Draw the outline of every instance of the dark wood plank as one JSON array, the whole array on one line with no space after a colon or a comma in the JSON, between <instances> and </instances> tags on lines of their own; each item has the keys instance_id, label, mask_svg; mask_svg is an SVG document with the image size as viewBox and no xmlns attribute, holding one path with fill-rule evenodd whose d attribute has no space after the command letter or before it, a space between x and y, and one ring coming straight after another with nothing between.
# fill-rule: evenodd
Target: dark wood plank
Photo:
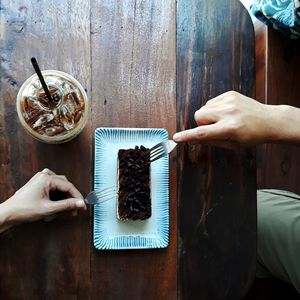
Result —
<instances>
[{"instance_id":1,"label":"dark wood plank","mask_svg":"<svg viewBox=\"0 0 300 300\"><path fill-rule=\"evenodd\" d=\"M243 149L232 151L209 147L202 145L183 145L178 153L179 167L178 177L179 213L180 298L185 299L242 299L253 280L256 261L256 178L255 153L253 149ZM195 126L193 113L209 99L232 88L254 98L254 37L251 19L239 1L187 1L179 0L177 9L177 129L181 130Z\"/></svg>"},{"instance_id":2,"label":"dark wood plank","mask_svg":"<svg viewBox=\"0 0 300 300\"><path fill-rule=\"evenodd\" d=\"M273 104L287 104L300 107L296 81L300 74L299 70L299 59L297 54L300 49L300 42L288 40L279 33L269 28L258 20L255 24L256 52L256 99L264 103ZM298 166L300 162L299 147L286 145L273 145L265 144L258 147L257 164L257 182L258 188L276 188L293 191L299 194L300 190L299 185ZM246 299L256 299L254 300L279 298L292 299L298 299L299 295L291 285L283 282L275 278L267 279L256 279Z\"/></svg>"},{"instance_id":3,"label":"dark wood plank","mask_svg":"<svg viewBox=\"0 0 300 300\"><path fill-rule=\"evenodd\" d=\"M298 91L297 82L299 80L300 72L299 68L300 62L300 58L298 54L300 50L300 42L288 39L278 32L271 29L267 29L265 42L266 56L265 69L266 77L263 83L266 87L266 103L275 105L280 104L285 104L300 107L299 95ZM300 180L298 167L300 163L299 147L288 145L267 145L262 168L264 181L258 186L261 188L277 188L292 191L300 194Z\"/></svg>"},{"instance_id":4,"label":"dark wood plank","mask_svg":"<svg viewBox=\"0 0 300 300\"><path fill-rule=\"evenodd\" d=\"M267 69L266 71L267 63L267 41L268 27L260 21L256 21L254 24L255 32L255 48L256 78L255 84L256 92L256 100L266 104L266 98L267 88L266 83Z\"/></svg>"},{"instance_id":5,"label":"dark wood plank","mask_svg":"<svg viewBox=\"0 0 300 300\"><path fill-rule=\"evenodd\" d=\"M92 24L92 86L93 94L92 117L93 128L104 126L125 127L163 127L168 129L170 136L176 131L175 75L176 61L175 56L176 50L175 41L176 33L175 16L176 6L175 1L148 1L134 0L118 1L105 0L92 2ZM92 282L93 297L107 299L177 299L177 240L176 165L173 154L170 165L170 245L165 249L155 250L101 251L93 250L92 261Z\"/></svg>"},{"instance_id":6,"label":"dark wood plank","mask_svg":"<svg viewBox=\"0 0 300 300\"><path fill-rule=\"evenodd\" d=\"M18 122L15 105L16 94L22 83L34 72L30 63L30 57L35 56L43 69L56 69L67 72L79 80L90 95L90 10L89 1L70 0L62 1L21 1L1 0L0 5L1 36L0 103L0 201L4 201L28 180L36 172L47 167L60 174L64 174L85 194L89 189L89 182L91 162L90 151L90 121L78 138L68 143L60 145L47 145L34 140L23 130ZM89 288L89 280L82 280L90 277L90 241L89 214L85 213L76 218L65 217L67 219L48 223L42 222L22 225L0 236L0 299L67 299L85 297Z\"/></svg>"},{"instance_id":7,"label":"dark wood plank","mask_svg":"<svg viewBox=\"0 0 300 300\"><path fill-rule=\"evenodd\" d=\"M256 20L254 24L255 32L255 52L256 78L255 82L256 96L256 100L266 104L267 98L266 74L267 52L266 42L267 40L267 26L260 21ZM265 179L264 172L265 158L267 146L266 144L262 144L257 146L256 156L257 178L257 184L258 188L264 186L265 186Z\"/></svg>"},{"instance_id":8,"label":"dark wood plank","mask_svg":"<svg viewBox=\"0 0 300 300\"><path fill-rule=\"evenodd\" d=\"M256 94L257 100L271 105L286 104L300 107L300 103L298 99L296 81L300 73L298 69L299 59L296 54L300 47L300 43L286 38L279 33L269 28L260 22L256 22L255 26L256 46ZM297 146L285 145L272 145L262 145L258 147L257 164L258 188L276 188L288 190L300 193L297 165L300 163L299 149Z\"/></svg>"}]
</instances>

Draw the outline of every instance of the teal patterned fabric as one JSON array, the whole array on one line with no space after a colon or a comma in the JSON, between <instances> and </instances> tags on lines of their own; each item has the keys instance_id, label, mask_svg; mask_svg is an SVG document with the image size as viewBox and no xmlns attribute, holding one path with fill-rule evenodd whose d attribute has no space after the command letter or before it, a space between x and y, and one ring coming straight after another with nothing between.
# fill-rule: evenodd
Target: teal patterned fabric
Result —
<instances>
[{"instance_id":1,"label":"teal patterned fabric","mask_svg":"<svg viewBox=\"0 0 300 300\"><path fill-rule=\"evenodd\" d=\"M257 18L269 26L273 27L275 29L281 31L285 35L293 39L300 39L300 0L255 0L251 7L251 11L254 15Z\"/></svg>"}]
</instances>

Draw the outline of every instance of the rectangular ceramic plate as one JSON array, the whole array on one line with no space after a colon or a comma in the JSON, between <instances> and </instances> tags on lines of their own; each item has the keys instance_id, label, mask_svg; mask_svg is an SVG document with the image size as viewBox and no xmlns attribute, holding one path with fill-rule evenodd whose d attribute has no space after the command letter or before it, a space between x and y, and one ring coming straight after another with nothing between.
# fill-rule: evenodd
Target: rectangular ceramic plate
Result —
<instances>
[{"instance_id":1,"label":"rectangular ceramic plate","mask_svg":"<svg viewBox=\"0 0 300 300\"><path fill-rule=\"evenodd\" d=\"M150 164L151 166L151 189L152 215L148 220L124 221L117 219L117 195L113 198L107 201L94 206L94 246L98 249L131 249L162 248L167 247L169 236L169 186L168 155ZM117 185L117 158L119 149L127 149L142 145L149 148L160 142L168 139L168 132L164 129L124 128L97 128L95 132L95 154L94 187L95 190Z\"/></svg>"}]
</instances>

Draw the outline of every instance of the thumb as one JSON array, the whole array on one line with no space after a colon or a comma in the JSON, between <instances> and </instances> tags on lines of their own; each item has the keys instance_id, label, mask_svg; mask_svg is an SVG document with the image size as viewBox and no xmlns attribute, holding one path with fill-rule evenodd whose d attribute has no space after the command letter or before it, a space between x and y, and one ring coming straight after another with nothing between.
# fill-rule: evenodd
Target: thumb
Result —
<instances>
[{"instance_id":1,"label":"thumb","mask_svg":"<svg viewBox=\"0 0 300 300\"><path fill-rule=\"evenodd\" d=\"M60 212L73 210L80 209L86 209L86 206L84 200L79 198L70 198L66 199L57 201L50 201L49 206L52 214Z\"/></svg>"}]
</instances>

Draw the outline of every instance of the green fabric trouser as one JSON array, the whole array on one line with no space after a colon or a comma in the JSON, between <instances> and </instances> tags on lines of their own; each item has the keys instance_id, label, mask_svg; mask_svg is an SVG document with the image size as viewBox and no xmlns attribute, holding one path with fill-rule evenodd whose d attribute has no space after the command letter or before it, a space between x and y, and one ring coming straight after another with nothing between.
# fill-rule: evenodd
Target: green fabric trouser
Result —
<instances>
[{"instance_id":1,"label":"green fabric trouser","mask_svg":"<svg viewBox=\"0 0 300 300\"><path fill-rule=\"evenodd\" d=\"M300 196L290 192L279 190L259 190L257 193L257 208L258 212L257 216L258 244L257 260L258 258L257 275L258 278L269 277L273 276L293 284L300 294Z\"/></svg>"}]
</instances>

